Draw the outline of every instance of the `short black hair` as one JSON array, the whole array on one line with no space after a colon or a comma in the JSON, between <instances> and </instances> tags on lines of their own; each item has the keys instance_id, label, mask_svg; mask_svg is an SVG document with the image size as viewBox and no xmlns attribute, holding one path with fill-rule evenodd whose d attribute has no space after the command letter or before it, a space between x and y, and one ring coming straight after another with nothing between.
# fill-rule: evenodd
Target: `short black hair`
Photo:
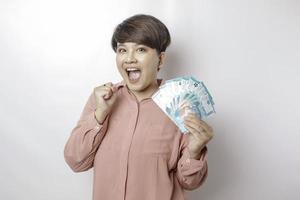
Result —
<instances>
[{"instance_id":1,"label":"short black hair","mask_svg":"<svg viewBox=\"0 0 300 200\"><path fill-rule=\"evenodd\" d=\"M138 14L133 16L126 19L115 28L111 41L112 48L116 52L117 47L117 43L133 42L138 44L142 44L150 47L155 49L159 55L162 52L164 52L171 42L170 34L168 28L161 21L154 17L150 15Z\"/></svg>"}]
</instances>

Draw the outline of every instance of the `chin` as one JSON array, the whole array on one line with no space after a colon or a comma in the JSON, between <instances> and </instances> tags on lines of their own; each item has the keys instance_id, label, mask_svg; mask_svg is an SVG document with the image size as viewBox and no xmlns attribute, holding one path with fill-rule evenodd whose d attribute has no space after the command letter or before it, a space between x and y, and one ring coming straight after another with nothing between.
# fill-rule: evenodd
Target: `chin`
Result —
<instances>
[{"instance_id":1,"label":"chin","mask_svg":"<svg viewBox=\"0 0 300 200\"><path fill-rule=\"evenodd\" d=\"M144 87L140 85L133 85L129 83L128 86L129 89L133 91L139 92L144 90Z\"/></svg>"},{"instance_id":2,"label":"chin","mask_svg":"<svg viewBox=\"0 0 300 200\"><path fill-rule=\"evenodd\" d=\"M141 92L148 88L150 86L145 84L146 83L133 84L129 82L128 81L128 85L127 83L129 89L133 91L140 92Z\"/></svg>"}]
</instances>

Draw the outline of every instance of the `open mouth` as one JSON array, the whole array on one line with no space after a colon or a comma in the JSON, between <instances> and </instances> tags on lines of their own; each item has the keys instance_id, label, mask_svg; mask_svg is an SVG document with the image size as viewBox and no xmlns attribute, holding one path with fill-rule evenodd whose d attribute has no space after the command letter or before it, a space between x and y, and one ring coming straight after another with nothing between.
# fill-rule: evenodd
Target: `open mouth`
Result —
<instances>
[{"instance_id":1,"label":"open mouth","mask_svg":"<svg viewBox=\"0 0 300 200\"><path fill-rule=\"evenodd\" d=\"M126 70L128 77L130 81L135 82L139 80L141 76L141 70L137 68L132 67L128 67L127 69L126 67Z\"/></svg>"}]
</instances>

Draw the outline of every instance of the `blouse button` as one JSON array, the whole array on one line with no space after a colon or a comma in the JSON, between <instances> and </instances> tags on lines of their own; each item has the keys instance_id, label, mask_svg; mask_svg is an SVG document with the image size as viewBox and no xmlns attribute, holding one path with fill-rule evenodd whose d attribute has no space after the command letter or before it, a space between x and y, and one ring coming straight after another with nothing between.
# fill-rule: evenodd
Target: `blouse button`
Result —
<instances>
[{"instance_id":1,"label":"blouse button","mask_svg":"<svg viewBox=\"0 0 300 200\"><path fill-rule=\"evenodd\" d=\"M188 163L190 163L190 159L188 159L190 158L186 159L186 163L190 164Z\"/></svg>"}]
</instances>

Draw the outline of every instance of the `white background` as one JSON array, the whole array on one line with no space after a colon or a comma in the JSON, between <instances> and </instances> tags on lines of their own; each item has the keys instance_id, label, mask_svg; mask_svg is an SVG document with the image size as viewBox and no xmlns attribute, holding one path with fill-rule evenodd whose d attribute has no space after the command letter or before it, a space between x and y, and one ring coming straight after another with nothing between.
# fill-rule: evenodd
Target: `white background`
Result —
<instances>
[{"instance_id":1,"label":"white background","mask_svg":"<svg viewBox=\"0 0 300 200\"><path fill-rule=\"evenodd\" d=\"M165 78L171 78L184 75L192 75L204 81L214 98L217 114L207 120L215 129L215 137L209 145L209 175L207 181L200 189L187 193L191 200L266 200L299 199L300 181L300 111L299 106L300 38L300 3L296 0L159 0L112 1L54 0L49 1L33 0L1 0L0 7L0 140L1 165L0 170L0 199L7 200L81 200L92 199L92 171L74 174L66 164L63 157L63 149L71 130L75 125L86 101L93 88L108 81L116 82L121 79L115 66L115 55L110 46L110 40L115 26L129 16L139 13L151 14L162 20L169 28L173 42L167 52L167 61L159 76Z\"/></svg>"}]
</instances>

